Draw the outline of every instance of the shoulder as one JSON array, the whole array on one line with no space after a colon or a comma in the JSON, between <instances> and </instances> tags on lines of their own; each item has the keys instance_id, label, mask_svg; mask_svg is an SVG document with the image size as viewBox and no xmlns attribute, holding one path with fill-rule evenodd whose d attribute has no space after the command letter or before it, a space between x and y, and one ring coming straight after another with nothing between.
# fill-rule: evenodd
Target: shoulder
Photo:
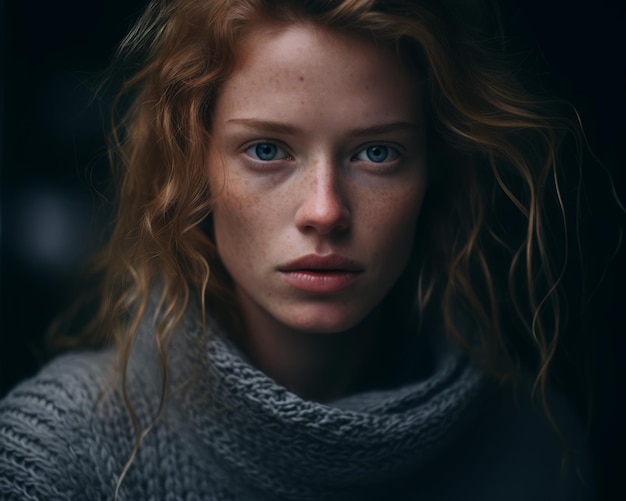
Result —
<instances>
[{"instance_id":1,"label":"shoulder","mask_svg":"<svg viewBox=\"0 0 626 501\"><path fill-rule=\"evenodd\" d=\"M552 424L541 407L531 402L530 390L515 393L502 389L491 391L485 400L482 411L472 426L468 427L465 434L451 449L444 459L446 475L453 475L466 492L481 492L481 499L536 500L576 500L585 501L595 499L595 487L591 462L582 421L573 406L562 396L553 392L548 395L548 402L553 422Z\"/></svg>"},{"instance_id":2,"label":"shoulder","mask_svg":"<svg viewBox=\"0 0 626 501\"><path fill-rule=\"evenodd\" d=\"M98 413L100 397L110 380L111 352L106 351L97 353L82 353L63 356L53 361L36 376L14 388L0 404L0 499L69 499L83 488L75 482L109 483L104 465L108 447L103 442L102 426L105 419Z\"/></svg>"},{"instance_id":3,"label":"shoulder","mask_svg":"<svg viewBox=\"0 0 626 501\"><path fill-rule=\"evenodd\" d=\"M499 484L515 482L519 499L551 499L588 500L594 498L594 482L591 463L583 421L573 405L562 395L553 391L548 392L546 402L550 417L540 405L533 402L528 389L514 394L504 391L496 392L496 402L488 412L483 429L486 453L492 453L491 461L498 459L501 466L506 466L506 471L499 472Z\"/></svg>"}]
</instances>

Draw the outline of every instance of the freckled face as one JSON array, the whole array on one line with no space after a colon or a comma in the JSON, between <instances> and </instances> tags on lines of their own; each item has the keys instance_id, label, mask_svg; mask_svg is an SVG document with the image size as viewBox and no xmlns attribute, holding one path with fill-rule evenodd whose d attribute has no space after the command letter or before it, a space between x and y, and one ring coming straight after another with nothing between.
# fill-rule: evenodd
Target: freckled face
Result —
<instances>
[{"instance_id":1,"label":"freckled face","mask_svg":"<svg viewBox=\"0 0 626 501\"><path fill-rule=\"evenodd\" d=\"M209 161L209 176L215 201L213 217L217 248L224 265L233 278L241 307L248 320L261 318L295 330L310 332L339 332L357 325L384 297L406 267L412 248L414 231L426 183L425 147L423 139L421 100L416 80L393 53L368 41L304 24L281 29L260 28L241 48L237 67L218 95L213 117Z\"/></svg>"}]
</instances>

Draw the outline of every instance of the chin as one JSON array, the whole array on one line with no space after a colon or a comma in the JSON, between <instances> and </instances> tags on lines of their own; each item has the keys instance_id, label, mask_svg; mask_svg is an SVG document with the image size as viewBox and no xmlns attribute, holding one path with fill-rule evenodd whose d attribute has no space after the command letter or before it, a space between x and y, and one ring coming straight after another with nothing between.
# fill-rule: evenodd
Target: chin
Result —
<instances>
[{"instance_id":1,"label":"chin","mask_svg":"<svg viewBox=\"0 0 626 501\"><path fill-rule=\"evenodd\" d=\"M347 311L345 305L337 309L329 308L304 308L299 311L292 311L290 317L283 320L284 324L295 330L310 333L333 334L348 331L360 323L368 315L369 311L361 312L353 312Z\"/></svg>"}]
</instances>

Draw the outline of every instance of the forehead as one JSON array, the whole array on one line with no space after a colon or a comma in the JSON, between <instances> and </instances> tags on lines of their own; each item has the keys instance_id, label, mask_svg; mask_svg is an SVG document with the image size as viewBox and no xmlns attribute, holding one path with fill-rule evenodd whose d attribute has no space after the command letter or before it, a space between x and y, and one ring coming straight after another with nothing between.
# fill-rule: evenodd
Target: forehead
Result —
<instances>
[{"instance_id":1,"label":"forehead","mask_svg":"<svg viewBox=\"0 0 626 501\"><path fill-rule=\"evenodd\" d=\"M221 91L218 106L226 104L231 111L234 106L241 112L252 107L258 112L267 108L278 114L301 107L309 110L322 109L329 100L333 101L333 112L337 114L349 112L353 120L362 111L362 119L367 119L367 115L378 115L378 119L384 119L385 115L416 113L420 109L419 86L415 73L404 64L392 50L360 37L309 24L304 23L285 26L261 25L252 31L239 45L234 70Z\"/></svg>"},{"instance_id":2,"label":"forehead","mask_svg":"<svg viewBox=\"0 0 626 501\"><path fill-rule=\"evenodd\" d=\"M259 48L265 52L270 52L282 57L288 56L310 48L324 51L320 56L328 56L332 54L336 56L342 56L348 51L356 54L371 55L373 51L386 54L387 58L394 56L392 50L386 45L373 39L368 39L360 35L303 21L304 22L282 23L261 22L253 25L241 39L236 51L236 57L239 68L255 54Z\"/></svg>"}]
</instances>

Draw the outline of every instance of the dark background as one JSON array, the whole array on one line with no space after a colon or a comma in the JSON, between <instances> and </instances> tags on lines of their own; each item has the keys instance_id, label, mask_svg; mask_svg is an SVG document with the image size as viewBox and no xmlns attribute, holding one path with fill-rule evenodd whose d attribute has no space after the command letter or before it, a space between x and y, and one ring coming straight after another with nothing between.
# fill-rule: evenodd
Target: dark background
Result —
<instances>
[{"instance_id":1,"label":"dark background","mask_svg":"<svg viewBox=\"0 0 626 501\"><path fill-rule=\"evenodd\" d=\"M91 252L100 245L105 234L110 213L105 135L107 131L109 96L94 94L116 47L146 2L137 0L65 0L54 2L40 0L32 2L16 1L0 3L1 62L0 97L0 218L0 397L19 381L33 374L45 360L41 339L50 321L73 297L77 278ZM624 38L626 27L626 1L573 2L564 0L511 0L502 3L515 31L527 45L538 47L553 75L549 82L559 94L569 99L579 110L592 148L613 175L619 197L626 202L626 56ZM602 498L622 498L626 489L617 476L624 471L626 413L624 402L626 340L625 264L623 251L611 266L594 306L597 319L599 378L595 393L596 418L592 424L592 442ZM593 238L612 240L601 231Z\"/></svg>"}]
</instances>

